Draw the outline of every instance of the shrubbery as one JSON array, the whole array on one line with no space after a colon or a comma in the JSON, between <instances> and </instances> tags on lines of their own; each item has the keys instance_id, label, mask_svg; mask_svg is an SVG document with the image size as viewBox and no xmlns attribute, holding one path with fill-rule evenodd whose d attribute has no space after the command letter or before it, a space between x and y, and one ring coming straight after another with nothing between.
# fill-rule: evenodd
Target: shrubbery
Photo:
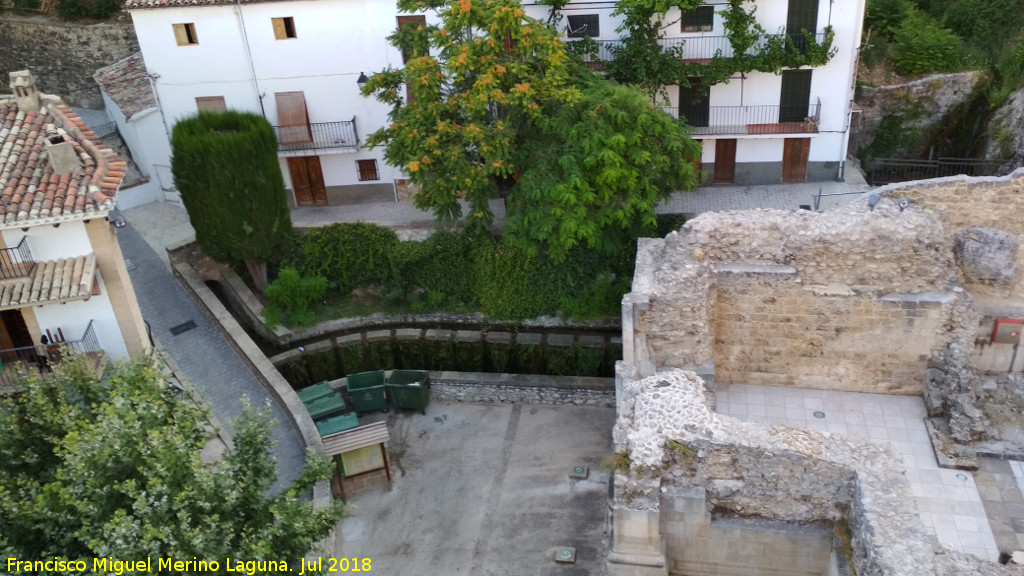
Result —
<instances>
[{"instance_id":1,"label":"shrubbery","mask_svg":"<svg viewBox=\"0 0 1024 576\"><path fill-rule=\"evenodd\" d=\"M281 273L268 290L268 320L286 320L297 325L313 318L310 308L324 296L314 289L324 283L331 298L345 297L358 287L373 286L376 292L417 312L442 311L481 312L491 318L511 320L558 314L582 319L618 314L621 297L629 288L632 277L635 242L623 247L619 253L611 256L578 246L570 251L565 259L556 263L543 252L533 255L497 237L477 232L439 232L422 242L400 242L392 231L369 224L339 223L313 231L285 259ZM683 222L679 216L659 219L659 235L678 228Z\"/></svg>"},{"instance_id":2,"label":"shrubbery","mask_svg":"<svg viewBox=\"0 0 1024 576\"><path fill-rule=\"evenodd\" d=\"M903 74L919 74L938 71L951 71L958 69L962 47L960 38L950 31L934 23L930 18L918 12L914 12L902 22L893 34L890 57L897 71Z\"/></svg>"}]
</instances>

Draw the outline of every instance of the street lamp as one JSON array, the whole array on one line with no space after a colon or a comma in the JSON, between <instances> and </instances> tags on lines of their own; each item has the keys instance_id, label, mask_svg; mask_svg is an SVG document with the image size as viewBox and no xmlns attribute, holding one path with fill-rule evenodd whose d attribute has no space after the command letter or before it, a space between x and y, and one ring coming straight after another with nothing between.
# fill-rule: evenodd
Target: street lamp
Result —
<instances>
[{"instance_id":1,"label":"street lamp","mask_svg":"<svg viewBox=\"0 0 1024 576\"><path fill-rule=\"evenodd\" d=\"M363 72L360 72L360 74L357 80L357 85L358 85L360 89L364 88L369 79Z\"/></svg>"}]
</instances>

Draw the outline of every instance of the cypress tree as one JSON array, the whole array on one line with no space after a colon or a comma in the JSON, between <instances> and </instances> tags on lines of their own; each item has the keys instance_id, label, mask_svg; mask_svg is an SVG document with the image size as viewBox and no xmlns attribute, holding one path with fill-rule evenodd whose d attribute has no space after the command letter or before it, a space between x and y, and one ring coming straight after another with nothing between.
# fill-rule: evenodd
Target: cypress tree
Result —
<instances>
[{"instance_id":1,"label":"cypress tree","mask_svg":"<svg viewBox=\"0 0 1024 576\"><path fill-rule=\"evenodd\" d=\"M272 127L262 116L234 111L220 113L201 113L181 120L174 127L172 137L172 171L176 185L181 194L197 239L204 253L217 261L230 264L244 261L258 290L263 293L267 282L266 262L286 245L292 232L283 179L277 156L277 140Z\"/></svg>"}]
</instances>

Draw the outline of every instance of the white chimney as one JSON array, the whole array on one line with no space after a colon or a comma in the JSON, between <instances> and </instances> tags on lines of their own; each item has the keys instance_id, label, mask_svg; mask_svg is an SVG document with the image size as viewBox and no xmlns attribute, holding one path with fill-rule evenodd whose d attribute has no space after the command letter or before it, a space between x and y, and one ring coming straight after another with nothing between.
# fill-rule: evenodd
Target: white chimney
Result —
<instances>
[{"instance_id":1,"label":"white chimney","mask_svg":"<svg viewBox=\"0 0 1024 576\"><path fill-rule=\"evenodd\" d=\"M29 70L10 72L10 87L15 97L18 108L23 111L39 111L40 107L40 98L35 84L35 80Z\"/></svg>"},{"instance_id":2,"label":"white chimney","mask_svg":"<svg viewBox=\"0 0 1024 576\"><path fill-rule=\"evenodd\" d=\"M62 130L58 132L52 132L46 135L44 139L44 144L50 166L54 173L59 174L65 174L73 171L81 165L78 155L68 136Z\"/></svg>"}]
</instances>

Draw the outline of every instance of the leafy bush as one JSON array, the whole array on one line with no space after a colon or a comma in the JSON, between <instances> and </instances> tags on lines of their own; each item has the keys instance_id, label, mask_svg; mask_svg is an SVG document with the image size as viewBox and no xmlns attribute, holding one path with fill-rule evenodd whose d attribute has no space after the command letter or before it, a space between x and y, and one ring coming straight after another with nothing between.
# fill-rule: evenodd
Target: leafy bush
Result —
<instances>
[{"instance_id":1,"label":"leafy bush","mask_svg":"<svg viewBox=\"0 0 1024 576\"><path fill-rule=\"evenodd\" d=\"M326 278L331 288L343 294L347 294L357 287L367 285L387 285L391 277L390 255L400 243L392 230L365 223L338 223L311 231L302 246L302 258L296 267L305 276L319 275Z\"/></svg>"},{"instance_id":2,"label":"leafy bush","mask_svg":"<svg viewBox=\"0 0 1024 576\"><path fill-rule=\"evenodd\" d=\"M124 0L59 0L57 7L57 14L59 18L66 20L94 19L103 20L120 11ZM39 0L16 0L14 6L24 8L38 8Z\"/></svg>"},{"instance_id":3,"label":"leafy bush","mask_svg":"<svg viewBox=\"0 0 1024 576\"><path fill-rule=\"evenodd\" d=\"M392 275L392 290L396 291L411 304L416 312L443 309L451 311L468 310L474 306L474 267L466 265L475 261L478 242L472 233L437 232L422 242L402 242L389 256Z\"/></svg>"},{"instance_id":4,"label":"leafy bush","mask_svg":"<svg viewBox=\"0 0 1024 576\"><path fill-rule=\"evenodd\" d=\"M996 53L1007 44L1015 36L1019 34L1024 23L1024 10L1019 0L956 0L945 11L944 24L970 44L981 46L991 53Z\"/></svg>"},{"instance_id":5,"label":"leafy bush","mask_svg":"<svg viewBox=\"0 0 1024 576\"><path fill-rule=\"evenodd\" d=\"M920 74L932 72L955 70L958 66L961 49L961 40L950 30L940 27L927 17L919 13L915 13L910 17L905 19L893 35L890 58L897 71L903 74Z\"/></svg>"},{"instance_id":6,"label":"leafy bush","mask_svg":"<svg viewBox=\"0 0 1024 576\"><path fill-rule=\"evenodd\" d=\"M323 299L327 286L327 280L321 276L303 277L293 268L285 268L280 271L276 280L268 285L266 292L268 304L264 311L266 325L271 329L279 323L288 322L299 325L307 325L312 324L315 318L310 309L311 305Z\"/></svg>"},{"instance_id":7,"label":"leafy bush","mask_svg":"<svg viewBox=\"0 0 1024 576\"><path fill-rule=\"evenodd\" d=\"M868 0L864 20L864 28L872 30L877 34L890 40L902 24L915 10L914 5L908 0Z\"/></svg>"}]
</instances>

